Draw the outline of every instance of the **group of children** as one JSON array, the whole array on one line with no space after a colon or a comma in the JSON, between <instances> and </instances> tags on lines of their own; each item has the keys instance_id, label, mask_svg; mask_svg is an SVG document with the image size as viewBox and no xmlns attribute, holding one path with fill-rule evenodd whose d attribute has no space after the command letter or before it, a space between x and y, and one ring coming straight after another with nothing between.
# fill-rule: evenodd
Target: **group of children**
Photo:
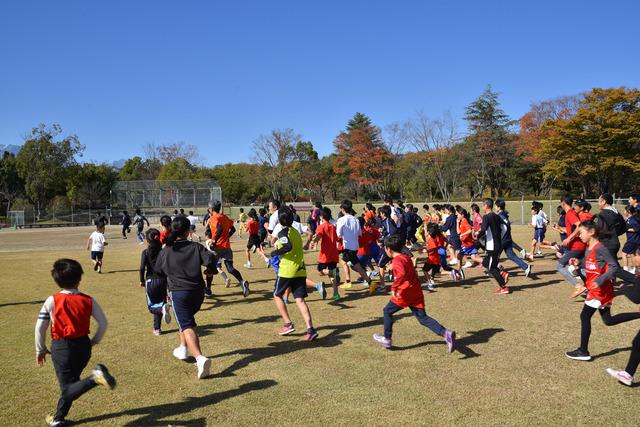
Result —
<instances>
[{"instance_id":1,"label":"group of children","mask_svg":"<svg viewBox=\"0 0 640 427\"><path fill-rule=\"evenodd\" d=\"M304 250L319 244L317 272L320 278L329 277L333 290L333 299L338 301L342 267L346 288L351 287L350 272L357 272L371 294L388 289L385 280L387 269L392 272L391 299L383 310L384 333L372 335L374 340L386 349L392 347L393 314L408 307L421 324L445 339L449 353L455 349L457 334L426 314L422 281L431 290L441 269L449 272L454 280L464 280L464 268L479 265L499 284L498 295L508 294L508 275L499 262L502 251L529 276L532 267L515 254L509 219L504 200L485 199L481 207L473 204L470 213L460 206L435 206L434 214L424 205L424 219L416 220L416 209L409 205L403 209L389 201L377 209L368 204L358 219L349 200L342 201L337 221L333 219L331 210L318 204L312 213L313 227L304 227L291 209L274 200L269 203L270 218L264 209L249 211L243 228L248 232L245 267L251 268L250 254L259 250L267 265L275 270L274 302L283 322L279 335L290 335L295 329L287 308L288 296L292 295L305 323L307 342L319 338L306 300L308 287L315 287L325 298L324 283L310 281L304 260ZM173 356L183 361L191 354L195 359L198 379L209 376L211 361L201 353L195 318L206 296L211 295L212 276L223 273L222 264L238 281L246 298L250 285L234 267L230 240L235 232L234 222L223 214L219 201L208 210L205 246L194 241L196 217L179 213L173 217L161 217L161 230L150 227L141 239L147 243L140 260L140 285L145 288L148 308L153 317L153 333L160 336L162 322L170 323L172 314L179 328L179 345L173 351ZM615 224L605 228L588 215L590 208L578 202L573 209L573 199L562 198L562 215L552 227L564 235L561 244L549 244L559 255L558 270L578 287L576 276L582 277L579 294L585 294L585 303L581 315L581 345L566 355L574 360L590 360L588 349L591 317L597 310L607 326L640 318L640 313L610 314L614 294L614 280L623 270L631 301L640 304L640 289L626 257L631 256L633 265L640 265L640 217L636 198L624 215L627 242L623 248L624 269L620 268L607 240L616 233ZM49 425L62 426L73 401L97 385L113 388L116 382L104 365L99 364L86 379L79 379L90 358L91 346L99 343L106 329L106 318L96 301L78 291L83 271L75 260L62 259L53 264L52 277L63 290L46 299L36 323L36 362L42 366L49 351L45 345L45 331L51 324L52 358L62 391L56 413L46 418ZM640 360L640 331L633 341L631 357L624 371L608 369L610 375L630 386ZM101 272L105 244L104 223L98 223L88 242L95 271ZM535 229L531 254L544 247L546 227L550 224L539 205L533 205L531 226ZM420 280L412 250L420 248L418 242L424 243L424 280ZM137 225L139 239L148 220L138 210L131 225ZM381 282L376 287L367 271L373 261ZM92 338L88 338L90 317L96 318L98 329ZM271 235L272 252L267 256L264 245L267 235ZM612 204L604 194L601 211ZM607 218L599 213L600 224ZM484 258L480 257L479 249L484 249Z\"/></svg>"}]
</instances>

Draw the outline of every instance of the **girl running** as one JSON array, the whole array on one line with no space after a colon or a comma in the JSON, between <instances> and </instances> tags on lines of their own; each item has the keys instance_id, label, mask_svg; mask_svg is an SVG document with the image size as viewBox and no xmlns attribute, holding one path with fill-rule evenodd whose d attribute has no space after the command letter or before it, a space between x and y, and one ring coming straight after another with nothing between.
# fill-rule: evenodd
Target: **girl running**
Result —
<instances>
[{"instance_id":1,"label":"girl running","mask_svg":"<svg viewBox=\"0 0 640 427\"><path fill-rule=\"evenodd\" d=\"M251 209L248 214L249 221L247 223L247 230L249 235L245 252L247 259L247 263L243 266L250 269L253 267L251 261L251 251L255 252L261 245L259 234L259 226L257 214L255 209Z\"/></svg>"},{"instance_id":2,"label":"girl running","mask_svg":"<svg viewBox=\"0 0 640 427\"><path fill-rule=\"evenodd\" d=\"M452 273L452 277L455 282L458 278L453 276L457 273L447 264L446 251L447 241L440 231L438 225L434 223L428 223L427 226L426 251L427 255L426 262L423 267L427 289L431 291L435 289L436 284L434 279L439 275L441 268Z\"/></svg>"},{"instance_id":3,"label":"girl running","mask_svg":"<svg viewBox=\"0 0 640 427\"><path fill-rule=\"evenodd\" d=\"M591 360L588 347L591 330L591 317L598 310L605 325L610 326L640 318L640 312L628 313L623 313L612 316L610 311L614 296L613 279L618 268L617 262L606 248L599 240L605 232L599 231L597 226L592 220L579 223L579 237L587 246L586 252L582 262L576 258L570 259L570 264L576 267L583 267L585 272L583 279L586 285L587 294L580 317L581 321L581 332L580 347L575 350L566 353L567 357L576 360L587 361Z\"/></svg>"},{"instance_id":4,"label":"girl running","mask_svg":"<svg viewBox=\"0 0 640 427\"><path fill-rule=\"evenodd\" d=\"M461 249L458 254L458 265L461 265L464 257L468 257L472 261L468 261L462 268L469 268L482 263L482 259L478 255L478 251L473 236L473 229L470 220L470 215L464 208L460 207L457 211L457 230L461 243Z\"/></svg>"},{"instance_id":5,"label":"girl running","mask_svg":"<svg viewBox=\"0 0 640 427\"><path fill-rule=\"evenodd\" d=\"M211 360L202 354L196 328L195 314L199 311L204 299L204 289L205 285L203 280L201 266L205 266L207 270L213 270L216 266L216 258L200 244L188 240L190 224L189 220L183 216L178 216L171 222L171 232L166 241L166 247L160 251L154 271L167 277L174 316L179 328L179 346L173 350L174 357L183 360L187 359L189 353L196 358L197 378L202 379L209 375Z\"/></svg>"},{"instance_id":6,"label":"girl running","mask_svg":"<svg viewBox=\"0 0 640 427\"><path fill-rule=\"evenodd\" d=\"M153 327L153 334L158 337L161 333L161 321L164 319L166 323L170 323L171 319L170 312L171 305L167 303L167 284L166 277L155 272L155 265L159 254L162 248L162 244L160 241L160 233L156 228L151 228L146 231L145 237L147 242L147 248L142 252L139 271L140 277L140 286L145 288L148 310L154 316Z\"/></svg>"},{"instance_id":7,"label":"girl running","mask_svg":"<svg viewBox=\"0 0 640 427\"><path fill-rule=\"evenodd\" d=\"M634 273L636 272L636 267L629 267L628 262L628 257L634 255L640 247L640 211L630 205L625 208L624 216L626 222L627 234L626 232L627 240L622 249L622 258L624 270Z\"/></svg>"}]
</instances>

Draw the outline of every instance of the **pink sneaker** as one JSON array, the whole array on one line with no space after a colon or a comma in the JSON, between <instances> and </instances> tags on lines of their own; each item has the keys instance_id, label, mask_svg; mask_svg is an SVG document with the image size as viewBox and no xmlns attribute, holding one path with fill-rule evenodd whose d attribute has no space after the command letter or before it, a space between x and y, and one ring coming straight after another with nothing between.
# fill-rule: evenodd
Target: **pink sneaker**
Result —
<instances>
[{"instance_id":1,"label":"pink sneaker","mask_svg":"<svg viewBox=\"0 0 640 427\"><path fill-rule=\"evenodd\" d=\"M160 336L161 334L161 330L159 329L154 329L153 332L154 336Z\"/></svg>"},{"instance_id":2,"label":"pink sneaker","mask_svg":"<svg viewBox=\"0 0 640 427\"><path fill-rule=\"evenodd\" d=\"M606 369L607 373L620 382L628 386L632 386L632 385L634 381L633 377L630 375L625 371L617 371L613 369L609 368Z\"/></svg>"},{"instance_id":3,"label":"pink sneaker","mask_svg":"<svg viewBox=\"0 0 640 427\"><path fill-rule=\"evenodd\" d=\"M449 353L452 353L455 348L456 342L456 335L455 331L447 330L446 329L444 337L447 344Z\"/></svg>"},{"instance_id":4,"label":"pink sneaker","mask_svg":"<svg viewBox=\"0 0 640 427\"><path fill-rule=\"evenodd\" d=\"M506 295L510 293L510 291L507 286L503 288L499 288L499 289L495 291L495 295Z\"/></svg>"},{"instance_id":5,"label":"pink sneaker","mask_svg":"<svg viewBox=\"0 0 640 427\"><path fill-rule=\"evenodd\" d=\"M392 345L392 340L386 338L382 335L377 334L373 334L373 339L380 344L386 349L390 349Z\"/></svg>"},{"instance_id":6,"label":"pink sneaker","mask_svg":"<svg viewBox=\"0 0 640 427\"><path fill-rule=\"evenodd\" d=\"M282 336L287 335L295 331L295 327L294 327L293 323L288 323L290 324L285 324L282 329L278 331L278 334Z\"/></svg>"}]
</instances>

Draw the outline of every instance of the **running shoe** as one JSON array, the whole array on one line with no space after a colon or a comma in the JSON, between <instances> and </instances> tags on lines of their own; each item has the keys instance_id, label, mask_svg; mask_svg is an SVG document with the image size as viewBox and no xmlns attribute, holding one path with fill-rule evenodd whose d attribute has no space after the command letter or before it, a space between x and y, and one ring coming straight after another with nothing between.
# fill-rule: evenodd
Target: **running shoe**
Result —
<instances>
[{"instance_id":1,"label":"running shoe","mask_svg":"<svg viewBox=\"0 0 640 427\"><path fill-rule=\"evenodd\" d=\"M527 277L527 279L530 275L532 270L532 265L528 265L526 270L525 271L525 277Z\"/></svg>"},{"instance_id":2,"label":"running shoe","mask_svg":"<svg viewBox=\"0 0 640 427\"><path fill-rule=\"evenodd\" d=\"M386 349L390 349L392 346L392 339L388 339L386 338L382 335L377 334L373 334L373 339L381 345Z\"/></svg>"},{"instance_id":3,"label":"running shoe","mask_svg":"<svg viewBox=\"0 0 640 427\"><path fill-rule=\"evenodd\" d=\"M316 289L320 295L321 295L322 299L326 299L327 293L323 282L317 282L315 286L316 286Z\"/></svg>"},{"instance_id":4,"label":"running shoe","mask_svg":"<svg viewBox=\"0 0 640 427\"><path fill-rule=\"evenodd\" d=\"M456 270L451 270L450 273L450 275L453 281L457 281L458 279L456 272Z\"/></svg>"},{"instance_id":5,"label":"running shoe","mask_svg":"<svg viewBox=\"0 0 640 427\"><path fill-rule=\"evenodd\" d=\"M203 357L196 361L197 371L197 378L200 379L206 378L210 374L211 360L211 359L204 357Z\"/></svg>"},{"instance_id":6,"label":"running shoe","mask_svg":"<svg viewBox=\"0 0 640 427\"><path fill-rule=\"evenodd\" d=\"M523 259L527 257L527 254L525 249L521 249L520 254Z\"/></svg>"},{"instance_id":7,"label":"running shoe","mask_svg":"<svg viewBox=\"0 0 640 427\"><path fill-rule=\"evenodd\" d=\"M289 335L295 331L295 328L293 323L287 323L289 324L285 324L282 329L278 331L278 334L281 336Z\"/></svg>"},{"instance_id":8,"label":"running shoe","mask_svg":"<svg viewBox=\"0 0 640 427\"><path fill-rule=\"evenodd\" d=\"M461 269L457 271L458 277L459 275L459 280L465 280L466 277L464 271Z\"/></svg>"},{"instance_id":9,"label":"running shoe","mask_svg":"<svg viewBox=\"0 0 640 427\"><path fill-rule=\"evenodd\" d=\"M427 289L430 291L434 291L436 287L435 283L433 282L429 282L427 285Z\"/></svg>"},{"instance_id":10,"label":"running shoe","mask_svg":"<svg viewBox=\"0 0 640 427\"><path fill-rule=\"evenodd\" d=\"M352 286L351 282L347 282L345 283L341 285L340 284L340 288L345 289L351 289L352 287Z\"/></svg>"},{"instance_id":11,"label":"running shoe","mask_svg":"<svg viewBox=\"0 0 640 427\"><path fill-rule=\"evenodd\" d=\"M474 263L470 261L468 261L461 267L464 269L470 268L474 266Z\"/></svg>"},{"instance_id":12,"label":"running shoe","mask_svg":"<svg viewBox=\"0 0 640 427\"><path fill-rule=\"evenodd\" d=\"M212 288L205 287L204 294L206 298L210 298L214 296L213 295L211 289Z\"/></svg>"},{"instance_id":13,"label":"running shoe","mask_svg":"<svg viewBox=\"0 0 640 427\"><path fill-rule=\"evenodd\" d=\"M167 324L171 322L171 313L170 315L171 304L164 303L162 307L162 313L163 319Z\"/></svg>"},{"instance_id":14,"label":"running shoe","mask_svg":"<svg viewBox=\"0 0 640 427\"><path fill-rule=\"evenodd\" d=\"M61 427L65 425L66 424L65 420L56 420L53 415L47 415L45 419L46 424L53 427Z\"/></svg>"},{"instance_id":15,"label":"running shoe","mask_svg":"<svg viewBox=\"0 0 640 427\"><path fill-rule=\"evenodd\" d=\"M458 259L454 258L455 259L452 259L448 261L448 265L452 266L453 265L457 265L459 263Z\"/></svg>"},{"instance_id":16,"label":"running shoe","mask_svg":"<svg viewBox=\"0 0 640 427\"><path fill-rule=\"evenodd\" d=\"M368 290L369 296L373 296L375 293L378 286L373 282L371 280L368 284Z\"/></svg>"},{"instance_id":17,"label":"running shoe","mask_svg":"<svg viewBox=\"0 0 640 427\"><path fill-rule=\"evenodd\" d=\"M510 293L510 289L509 291L508 287L501 287L499 288L494 293L494 294L499 295L506 295Z\"/></svg>"},{"instance_id":18,"label":"running shoe","mask_svg":"<svg viewBox=\"0 0 640 427\"><path fill-rule=\"evenodd\" d=\"M249 282L245 280L241 281L240 285L242 289L243 297L245 297L245 298L249 295L250 291L249 286Z\"/></svg>"},{"instance_id":19,"label":"running shoe","mask_svg":"<svg viewBox=\"0 0 640 427\"><path fill-rule=\"evenodd\" d=\"M173 351L173 356L180 360L184 360L187 359L188 355L188 351L186 346L178 346L180 347L176 347Z\"/></svg>"},{"instance_id":20,"label":"running shoe","mask_svg":"<svg viewBox=\"0 0 640 427\"><path fill-rule=\"evenodd\" d=\"M101 364L97 364L95 368L92 372L92 379L96 384L100 385L105 386L112 390L116 387L116 381L114 377L110 374L108 370L105 366Z\"/></svg>"},{"instance_id":21,"label":"running shoe","mask_svg":"<svg viewBox=\"0 0 640 427\"><path fill-rule=\"evenodd\" d=\"M253 268L252 264L250 263L252 262L248 262L243 265L243 266L248 269L249 269Z\"/></svg>"},{"instance_id":22,"label":"running shoe","mask_svg":"<svg viewBox=\"0 0 640 427\"><path fill-rule=\"evenodd\" d=\"M340 293L335 293L332 298L334 302L335 301L339 301L341 297L339 294Z\"/></svg>"},{"instance_id":23,"label":"running shoe","mask_svg":"<svg viewBox=\"0 0 640 427\"><path fill-rule=\"evenodd\" d=\"M311 328L309 329L307 329L307 333L304 339L304 341L311 341L315 340L318 336L318 332L315 329Z\"/></svg>"},{"instance_id":24,"label":"running shoe","mask_svg":"<svg viewBox=\"0 0 640 427\"><path fill-rule=\"evenodd\" d=\"M620 382L628 386L632 386L634 381L634 380L633 376L632 376L625 371L617 371L613 369L607 367L606 371L607 373Z\"/></svg>"},{"instance_id":25,"label":"running shoe","mask_svg":"<svg viewBox=\"0 0 640 427\"><path fill-rule=\"evenodd\" d=\"M566 352L565 355L569 358L574 360L585 361L590 361L592 358L589 353L588 351L584 351L578 348L577 350Z\"/></svg>"},{"instance_id":26,"label":"running shoe","mask_svg":"<svg viewBox=\"0 0 640 427\"><path fill-rule=\"evenodd\" d=\"M159 329L154 329L153 332L154 336L160 336L161 334L161 330Z\"/></svg>"},{"instance_id":27,"label":"running shoe","mask_svg":"<svg viewBox=\"0 0 640 427\"><path fill-rule=\"evenodd\" d=\"M505 271L503 271L500 273L505 283L505 287L508 283L509 279L509 273Z\"/></svg>"},{"instance_id":28,"label":"running shoe","mask_svg":"<svg viewBox=\"0 0 640 427\"><path fill-rule=\"evenodd\" d=\"M452 353L455 348L456 342L456 335L455 331L447 330L446 329L444 337L448 347L448 353Z\"/></svg>"}]
</instances>

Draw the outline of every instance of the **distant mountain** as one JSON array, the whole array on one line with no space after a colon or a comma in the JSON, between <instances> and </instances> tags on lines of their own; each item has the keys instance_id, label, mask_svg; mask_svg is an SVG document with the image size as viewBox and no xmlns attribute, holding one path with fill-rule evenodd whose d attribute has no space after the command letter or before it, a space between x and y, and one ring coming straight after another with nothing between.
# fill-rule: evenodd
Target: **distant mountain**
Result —
<instances>
[{"instance_id":1,"label":"distant mountain","mask_svg":"<svg viewBox=\"0 0 640 427\"><path fill-rule=\"evenodd\" d=\"M120 159L116 161L113 161L111 164L114 168L119 169L121 169L124 165L126 163L127 159Z\"/></svg>"},{"instance_id":2,"label":"distant mountain","mask_svg":"<svg viewBox=\"0 0 640 427\"><path fill-rule=\"evenodd\" d=\"M6 145L0 144L0 156L6 151L7 151L15 155L20 151L21 146L10 144Z\"/></svg>"}]
</instances>

